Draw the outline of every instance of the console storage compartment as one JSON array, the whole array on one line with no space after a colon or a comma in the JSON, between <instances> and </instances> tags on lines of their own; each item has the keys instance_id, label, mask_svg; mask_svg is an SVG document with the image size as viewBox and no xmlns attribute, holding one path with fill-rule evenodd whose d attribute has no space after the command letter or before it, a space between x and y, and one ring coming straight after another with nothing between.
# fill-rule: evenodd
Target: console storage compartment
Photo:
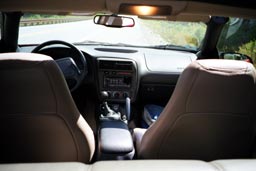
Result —
<instances>
[{"instance_id":1,"label":"console storage compartment","mask_svg":"<svg viewBox=\"0 0 256 171\"><path fill-rule=\"evenodd\" d=\"M118 120L109 120L105 121L101 121L99 130L98 139L99 140L98 147L98 160L128 160L133 158L134 154L134 148L132 138L128 128L127 124L122 121Z\"/></svg>"}]
</instances>

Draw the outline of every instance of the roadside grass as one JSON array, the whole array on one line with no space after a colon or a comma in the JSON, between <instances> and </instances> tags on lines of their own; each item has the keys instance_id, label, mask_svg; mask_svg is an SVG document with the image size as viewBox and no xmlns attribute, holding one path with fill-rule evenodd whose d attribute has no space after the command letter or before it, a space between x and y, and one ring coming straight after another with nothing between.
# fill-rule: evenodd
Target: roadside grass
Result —
<instances>
[{"instance_id":1,"label":"roadside grass","mask_svg":"<svg viewBox=\"0 0 256 171\"><path fill-rule=\"evenodd\" d=\"M93 16L80 16L62 15L55 15L37 14L24 14L22 18L21 17L21 22L20 26L32 26L41 25L54 24L70 22L86 20L89 20L93 18Z\"/></svg>"},{"instance_id":2,"label":"roadside grass","mask_svg":"<svg viewBox=\"0 0 256 171\"><path fill-rule=\"evenodd\" d=\"M199 47L204 37L206 30L206 26L204 23L180 22L167 21L159 20L146 20L140 19L141 23L150 29L154 33L160 35L164 40L170 44L174 45L183 46L189 46L197 48Z\"/></svg>"},{"instance_id":3,"label":"roadside grass","mask_svg":"<svg viewBox=\"0 0 256 171\"><path fill-rule=\"evenodd\" d=\"M22 17L22 19L26 20L30 20L45 19L75 19L79 18L87 20L85 19L91 19L94 17L92 16L84 16L68 15L55 15L41 14L37 14L25 13Z\"/></svg>"}]
</instances>

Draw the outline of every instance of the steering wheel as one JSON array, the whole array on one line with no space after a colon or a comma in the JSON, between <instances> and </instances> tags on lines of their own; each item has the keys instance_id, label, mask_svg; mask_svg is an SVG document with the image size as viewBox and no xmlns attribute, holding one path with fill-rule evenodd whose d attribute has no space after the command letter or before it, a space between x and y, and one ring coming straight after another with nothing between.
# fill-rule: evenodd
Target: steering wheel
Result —
<instances>
[{"instance_id":1,"label":"steering wheel","mask_svg":"<svg viewBox=\"0 0 256 171\"><path fill-rule=\"evenodd\" d=\"M40 53L41 50L47 46L53 45L57 44L66 46L70 48L78 56L80 64L81 67L79 68L73 57L66 57L59 59L55 60L55 61L60 68L66 80L70 90L72 92L78 88L81 84L88 72L87 67L87 63L85 58L82 52L76 47L74 45L64 41L56 40L51 40L53 41L48 41L41 44L32 50L32 53Z\"/></svg>"}]
</instances>

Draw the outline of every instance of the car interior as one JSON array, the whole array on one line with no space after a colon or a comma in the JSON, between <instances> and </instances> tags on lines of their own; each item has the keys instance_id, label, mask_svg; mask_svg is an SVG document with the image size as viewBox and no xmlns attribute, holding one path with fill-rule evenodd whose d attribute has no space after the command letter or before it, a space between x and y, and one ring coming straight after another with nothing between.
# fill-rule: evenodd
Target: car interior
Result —
<instances>
[{"instance_id":1,"label":"car interior","mask_svg":"<svg viewBox=\"0 0 256 171\"><path fill-rule=\"evenodd\" d=\"M227 171L256 170L256 109L255 105L256 91L256 6L253 0L235 0L231 1L211 0L49 0L42 1L25 0L2 0L0 4L0 77L1 81L0 142L0 171L27 171L42 170L61 171L65 170L72 171L89 170L93 171L122 170L144 171L156 170L171 171L182 170L187 171L214 170Z\"/></svg>"}]
</instances>

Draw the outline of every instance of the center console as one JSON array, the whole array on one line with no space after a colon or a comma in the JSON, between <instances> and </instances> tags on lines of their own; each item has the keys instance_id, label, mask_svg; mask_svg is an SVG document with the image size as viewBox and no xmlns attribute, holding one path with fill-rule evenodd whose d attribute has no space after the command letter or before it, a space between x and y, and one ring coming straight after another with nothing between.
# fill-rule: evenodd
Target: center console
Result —
<instances>
[{"instance_id":1,"label":"center console","mask_svg":"<svg viewBox=\"0 0 256 171\"><path fill-rule=\"evenodd\" d=\"M121 160L132 159L134 155L134 147L132 137L127 124L130 118L131 107L130 103L135 100L137 91L137 69L136 64L133 60L123 59L100 58L97 60L98 66L99 100L100 98L101 102L99 113L99 119L98 144L98 149L97 160Z\"/></svg>"}]
</instances>

